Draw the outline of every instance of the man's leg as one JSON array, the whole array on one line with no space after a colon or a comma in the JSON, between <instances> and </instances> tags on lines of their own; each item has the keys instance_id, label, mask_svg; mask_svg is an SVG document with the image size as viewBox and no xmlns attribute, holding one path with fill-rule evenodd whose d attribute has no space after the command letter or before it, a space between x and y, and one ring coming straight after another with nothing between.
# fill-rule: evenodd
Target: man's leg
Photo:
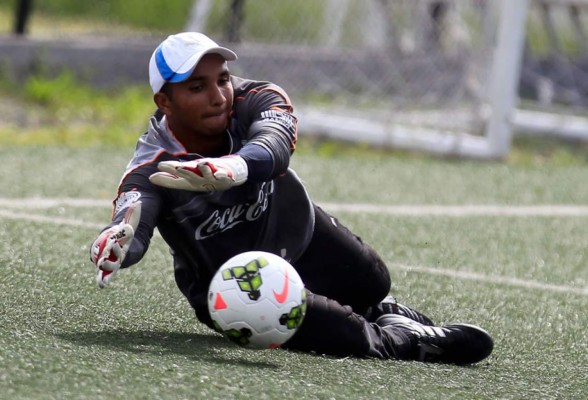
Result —
<instances>
[{"instance_id":1,"label":"man's leg","mask_svg":"<svg viewBox=\"0 0 588 400\"><path fill-rule=\"evenodd\" d=\"M301 327L288 342L281 347L288 349L342 357L351 356L380 358L384 359L395 358L406 359L412 350L413 345L408 336L402 333L388 332L375 323L370 323L359 314L354 313L352 309L324 296L318 295L308 292L307 297L307 311Z\"/></svg>"},{"instance_id":2,"label":"man's leg","mask_svg":"<svg viewBox=\"0 0 588 400\"><path fill-rule=\"evenodd\" d=\"M376 251L362 241L362 239L350 231L335 218L328 214L320 208L315 206L315 228L311 242L306 250L299 259L292 262L306 286L311 292L325 296L342 304L351 306L356 313L364 314L371 306L377 304L389 294L391 283L389 272L387 267Z\"/></svg>"},{"instance_id":3,"label":"man's leg","mask_svg":"<svg viewBox=\"0 0 588 400\"><path fill-rule=\"evenodd\" d=\"M322 295L335 300L342 304L351 306L355 312L363 315L372 323L381 315L391 313L403 315L427 325L433 325L430 318L402 304L397 303L394 297L388 295L390 290L391 282L389 271L385 263L373 248L363 242L362 239L349 230L336 219L315 205L315 228L312 240L307 249L300 258L293 263L299 273L307 288L314 293Z\"/></svg>"},{"instance_id":4,"label":"man's leg","mask_svg":"<svg viewBox=\"0 0 588 400\"><path fill-rule=\"evenodd\" d=\"M469 364L478 362L489 356L493 348L493 341L489 334L481 328L467 324L455 324L442 327L427 326L406 317L395 314L385 314L375 322L369 322L351 309L323 296L308 293L307 313L301 326L295 334L283 347L288 349L342 357L350 356L386 359L412 360L458 364Z\"/></svg>"}]
</instances>

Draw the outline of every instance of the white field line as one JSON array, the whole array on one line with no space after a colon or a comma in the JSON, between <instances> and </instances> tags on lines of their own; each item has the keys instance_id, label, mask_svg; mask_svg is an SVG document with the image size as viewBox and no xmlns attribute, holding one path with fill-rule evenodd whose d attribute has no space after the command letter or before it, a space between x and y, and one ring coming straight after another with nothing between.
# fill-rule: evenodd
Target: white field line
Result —
<instances>
[{"instance_id":1,"label":"white field line","mask_svg":"<svg viewBox=\"0 0 588 400\"><path fill-rule=\"evenodd\" d=\"M441 216L452 217L485 216L526 217L535 217L539 216L554 217L579 217L588 216L588 206L558 205L516 206L490 205L384 205L362 204L346 204L326 203L320 205L331 212L367 213L374 214L381 214L405 216Z\"/></svg>"},{"instance_id":2,"label":"white field line","mask_svg":"<svg viewBox=\"0 0 588 400\"><path fill-rule=\"evenodd\" d=\"M547 284L539 282L509 277L482 274L473 272L452 270L446 269L404 265L395 263L388 263L392 268L399 269L404 271L451 277L456 279L476 281L487 283L493 283L529 289L536 289L555 292L576 294L588 296L588 288L579 288L562 285Z\"/></svg>"},{"instance_id":3,"label":"white field line","mask_svg":"<svg viewBox=\"0 0 588 400\"><path fill-rule=\"evenodd\" d=\"M46 216L27 213L22 213L6 210L0 210L0 219L18 220L52 224L86 228L93 229L102 229L106 226L107 222L101 224L95 223L91 223L86 221L50 216Z\"/></svg>"},{"instance_id":4,"label":"white field line","mask_svg":"<svg viewBox=\"0 0 588 400\"><path fill-rule=\"evenodd\" d=\"M326 204L322 205L330 211L367 212L415 216L435 215L446 216L465 216L469 215L490 216L588 216L588 207L555 205L549 206L406 206L391 206ZM0 198L0 207L9 209L0 209L0 219L20 220L85 228L98 230L103 228L107 223L93 223L80 220L18 212L10 209L42 209L62 206L79 207L111 207L111 202L103 200L63 198L59 199L34 198L18 199ZM534 289L588 296L588 288L579 288L570 286L547 284L539 282L508 277L482 274L473 272L389 263L390 267L410 272L446 276L458 279L476 281L484 283L493 283L529 289Z\"/></svg>"},{"instance_id":5,"label":"white field line","mask_svg":"<svg viewBox=\"0 0 588 400\"><path fill-rule=\"evenodd\" d=\"M385 205L363 204L320 203L321 206L331 212L339 212L381 214L404 216L435 216L456 217L479 216L528 217L588 217L588 205L537 205L533 206L499 205ZM0 198L0 208L21 209L40 209L64 206L71 207L112 207L112 201L99 199L67 198Z\"/></svg>"},{"instance_id":6,"label":"white field line","mask_svg":"<svg viewBox=\"0 0 588 400\"><path fill-rule=\"evenodd\" d=\"M96 207L112 207L112 201L97 199L71 198L41 198L34 197L30 198L0 198L0 207L8 208L29 209L43 209L63 206L87 208Z\"/></svg>"}]
</instances>

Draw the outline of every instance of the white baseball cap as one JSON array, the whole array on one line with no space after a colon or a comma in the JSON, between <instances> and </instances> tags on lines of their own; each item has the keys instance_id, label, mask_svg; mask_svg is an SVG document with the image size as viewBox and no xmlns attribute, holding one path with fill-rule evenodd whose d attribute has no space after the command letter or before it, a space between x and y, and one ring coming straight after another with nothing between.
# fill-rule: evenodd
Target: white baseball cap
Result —
<instances>
[{"instance_id":1,"label":"white baseball cap","mask_svg":"<svg viewBox=\"0 0 588 400\"><path fill-rule=\"evenodd\" d=\"M207 54L218 54L224 57L228 61L233 61L237 59L237 55L232 51L226 48L220 46L210 38L203 34L195 32L184 32L169 36L156 48L151 57L149 65L149 74L150 84L154 93L158 93L166 82L181 82L187 79L191 74L202 57Z\"/></svg>"}]
</instances>

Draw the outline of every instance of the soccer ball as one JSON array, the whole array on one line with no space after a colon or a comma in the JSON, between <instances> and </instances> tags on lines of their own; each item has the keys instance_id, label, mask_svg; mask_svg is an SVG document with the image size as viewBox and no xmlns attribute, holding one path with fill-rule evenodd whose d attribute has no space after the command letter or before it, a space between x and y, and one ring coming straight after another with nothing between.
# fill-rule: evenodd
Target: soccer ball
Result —
<instances>
[{"instance_id":1,"label":"soccer ball","mask_svg":"<svg viewBox=\"0 0 588 400\"><path fill-rule=\"evenodd\" d=\"M292 337L302 323L306 310L306 294L302 280L295 269L285 260L277 255L260 251L251 251L236 255L223 264L212 279L208 294L208 308L216 329L232 341L243 347L254 349L265 349L279 347Z\"/></svg>"}]
</instances>

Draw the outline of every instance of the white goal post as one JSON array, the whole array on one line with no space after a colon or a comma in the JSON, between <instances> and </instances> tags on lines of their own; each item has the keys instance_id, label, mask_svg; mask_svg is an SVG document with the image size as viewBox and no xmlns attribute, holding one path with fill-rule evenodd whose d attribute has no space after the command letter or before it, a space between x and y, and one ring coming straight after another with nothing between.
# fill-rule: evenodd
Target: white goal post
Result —
<instances>
[{"instance_id":1,"label":"white goal post","mask_svg":"<svg viewBox=\"0 0 588 400\"><path fill-rule=\"evenodd\" d=\"M473 135L466 131L448 132L433 127L421 128L360 117L338 116L328 111L326 113L308 108L303 111L301 121L301 129L307 132L334 138L411 150L420 150L439 155L478 158L485 159L502 158L508 153L510 146L512 117L515 109L525 30L525 23L529 0L499 0L499 27L488 86L489 92L486 101L479 105L478 114L485 122L484 135ZM444 118L442 110L437 118Z\"/></svg>"}]
</instances>

